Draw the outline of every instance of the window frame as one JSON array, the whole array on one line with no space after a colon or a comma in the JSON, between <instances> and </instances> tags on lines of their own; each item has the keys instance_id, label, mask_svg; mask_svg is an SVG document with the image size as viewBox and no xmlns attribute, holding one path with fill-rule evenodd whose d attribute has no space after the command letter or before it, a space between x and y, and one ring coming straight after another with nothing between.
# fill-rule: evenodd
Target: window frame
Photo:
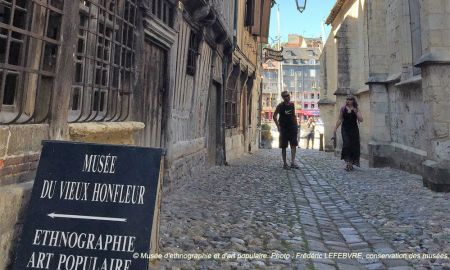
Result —
<instances>
[{"instance_id":1,"label":"window frame","mask_svg":"<svg viewBox=\"0 0 450 270\"><path fill-rule=\"evenodd\" d=\"M197 59L199 54L199 50L200 42L197 32L195 30L191 29L187 53L186 70L186 74L192 76L194 76L196 72L197 66Z\"/></svg>"},{"instance_id":2,"label":"window frame","mask_svg":"<svg viewBox=\"0 0 450 270\"><path fill-rule=\"evenodd\" d=\"M124 121L129 117L131 106L131 98L135 78L136 52L135 48L137 23L137 7L136 0L124 0L119 7L117 1L107 0L86 0L79 3L80 24L78 30L77 47L74 58L75 68L70 98L69 117L68 122L81 122Z\"/></svg>"},{"instance_id":3,"label":"window frame","mask_svg":"<svg viewBox=\"0 0 450 270\"><path fill-rule=\"evenodd\" d=\"M422 48L423 46L421 38L421 23L420 18L421 4L419 0L408 0L409 13L411 38L411 54L412 66L413 64L412 70L413 76L420 75L421 73L421 68L415 67L414 64L419 60L422 55Z\"/></svg>"},{"instance_id":4,"label":"window frame","mask_svg":"<svg viewBox=\"0 0 450 270\"><path fill-rule=\"evenodd\" d=\"M46 121L50 114L51 102L56 79L58 56L61 49L61 41L60 41L63 17L64 1L43 2L38 0L30 0L22 2L14 1L9 2L5 1L0 2L0 41L5 44L1 45L0 58L0 124L14 124L41 123ZM8 79L8 77L15 77L15 79Z\"/></svg>"},{"instance_id":5,"label":"window frame","mask_svg":"<svg viewBox=\"0 0 450 270\"><path fill-rule=\"evenodd\" d=\"M245 7L245 17L244 26L249 27L254 25L254 21L255 5L255 0L246 0Z\"/></svg>"}]
</instances>

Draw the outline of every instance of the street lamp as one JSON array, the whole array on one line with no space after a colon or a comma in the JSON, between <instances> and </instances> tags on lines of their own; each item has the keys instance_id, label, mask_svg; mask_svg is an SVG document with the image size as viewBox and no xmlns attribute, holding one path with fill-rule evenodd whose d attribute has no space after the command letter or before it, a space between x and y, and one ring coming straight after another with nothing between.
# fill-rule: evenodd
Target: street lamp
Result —
<instances>
[{"instance_id":1,"label":"street lamp","mask_svg":"<svg viewBox=\"0 0 450 270\"><path fill-rule=\"evenodd\" d=\"M296 0L296 2L297 8L300 13L303 13L306 8L306 6L307 0Z\"/></svg>"}]
</instances>

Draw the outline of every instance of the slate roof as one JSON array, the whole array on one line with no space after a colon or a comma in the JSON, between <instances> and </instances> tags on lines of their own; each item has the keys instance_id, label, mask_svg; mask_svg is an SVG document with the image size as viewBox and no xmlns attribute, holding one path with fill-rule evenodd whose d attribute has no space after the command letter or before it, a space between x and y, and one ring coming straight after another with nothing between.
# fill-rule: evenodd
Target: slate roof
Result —
<instances>
[{"instance_id":1,"label":"slate roof","mask_svg":"<svg viewBox=\"0 0 450 270\"><path fill-rule=\"evenodd\" d=\"M321 54L321 50L318 48L310 48L290 47L284 47L283 54L284 59L296 59L309 60L313 59L318 60Z\"/></svg>"}]
</instances>

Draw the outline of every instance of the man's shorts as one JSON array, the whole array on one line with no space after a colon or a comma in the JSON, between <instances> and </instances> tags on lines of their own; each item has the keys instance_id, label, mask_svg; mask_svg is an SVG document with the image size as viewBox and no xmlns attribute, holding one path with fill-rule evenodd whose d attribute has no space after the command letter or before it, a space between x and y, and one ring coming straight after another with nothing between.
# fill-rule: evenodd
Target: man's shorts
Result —
<instances>
[{"instance_id":1,"label":"man's shorts","mask_svg":"<svg viewBox=\"0 0 450 270\"><path fill-rule=\"evenodd\" d=\"M279 146L281 148L287 148L289 144L291 147L295 147L298 146L298 127L293 127L291 128L282 128L280 129Z\"/></svg>"},{"instance_id":2,"label":"man's shorts","mask_svg":"<svg viewBox=\"0 0 450 270\"><path fill-rule=\"evenodd\" d=\"M312 133L309 133L307 136L307 140L314 140L314 135L316 134Z\"/></svg>"}]
</instances>

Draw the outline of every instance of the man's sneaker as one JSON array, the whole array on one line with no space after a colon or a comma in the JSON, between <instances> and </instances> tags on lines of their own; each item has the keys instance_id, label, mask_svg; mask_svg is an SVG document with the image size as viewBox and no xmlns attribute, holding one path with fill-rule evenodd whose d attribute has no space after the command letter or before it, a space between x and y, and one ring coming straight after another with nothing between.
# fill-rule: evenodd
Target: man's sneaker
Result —
<instances>
[{"instance_id":1,"label":"man's sneaker","mask_svg":"<svg viewBox=\"0 0 450 270\"><path fill-rule=\"evenodd\" d=\"M284 166L283 164L283 169L288 170L290 170L290 168L286 163Z\"/></svg>"},{"instance_id":2,"label":"man's sneaker","mask_svg":"<svg viewBox=\"0 0 450 270\"><path fill-rule=\"evenodd\" d=\"M299 169L299 166L294 163L293 164L292 163L290 167L293 169Z\"/></svg>"}]
</instances>

